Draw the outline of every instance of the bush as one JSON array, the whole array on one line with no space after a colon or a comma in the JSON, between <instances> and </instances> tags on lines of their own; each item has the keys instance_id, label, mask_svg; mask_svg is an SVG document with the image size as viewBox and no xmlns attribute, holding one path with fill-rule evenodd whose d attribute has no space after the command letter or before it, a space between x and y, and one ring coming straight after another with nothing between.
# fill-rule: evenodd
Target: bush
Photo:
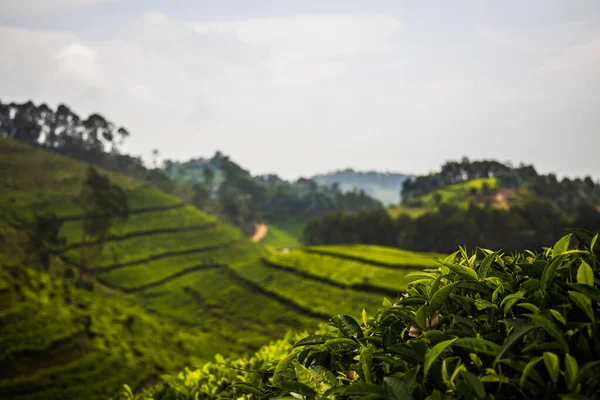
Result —
<instances>
[{"instance_id":1,"label":"bush","mask_svg":"<svg viewBox=\"0 0 600 400\"><path fill-rule=\"evenodd\" d=\"M279 361L270 384L249 388L241 385L240 391L270 398L296 393L307 397L408 399L479 398L512 399L535 398L590 398L600 392L600 382L597 377L600 354L598 331L600 291L596 287L598 281L600 245L587 231L575 231L578 241L577 247L569 251L570 234L540 254L529 252L510 256L482 249L483 260L479 261L462 249L442 260L440 268L411 274L416 278L406 294L395 305L384 300L384 306L372 319L363 314L361 324L346 315L334 316L331 321L336 328L335 335L313 335L300 340L286 358Z\"/></svg>"},{"instance_id":2,"label":"bush","mask_svg":"<svg viewBox=\"0 0 600 400\"><path fill-rule=\"evenodd\" d=\"M377 314L370 319L363 310L360 323L348 315L338 315L331 318L331 331L305 337L291 346L272 364L265 363L261 376L245 374L243 381L232 385L235 395L253 399L295 398L388 399L466 399L476 398L513 399L554 398L575 399L594 398L600 391L599 368L600 362L599 311L600 293L598 289L600 261L598 237L581 230L572 230L578 244L571 248L572 233L539 254L529 252L509 255L480 248L481 260L463 248L442 260L439 268L412 273L415 280L404 295L394 304L386 299Z\"/></svg>"}]
</instances>

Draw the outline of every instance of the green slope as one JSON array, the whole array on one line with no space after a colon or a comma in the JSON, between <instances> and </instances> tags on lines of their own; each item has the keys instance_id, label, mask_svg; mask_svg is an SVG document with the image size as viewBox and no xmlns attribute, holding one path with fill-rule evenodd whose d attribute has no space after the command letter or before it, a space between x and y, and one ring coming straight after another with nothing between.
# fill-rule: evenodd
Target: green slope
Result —
<instances>
[{"instance_id":1,"label":"green slope","mask_svg":"<svg viewBox=\"0 0 600 400\"><path fill-rule=\"evenodd\" d=\"M95 252L95 243L80 243L82 210L73 199L79 192L87 165L3 137L0 141L0 209L16 210L23 216L29 216L33 208L56 212L64 221L61 231L68 241L62 254L54 260L49 273L39 273L24 267L11 246L0 246L0 265L4 274L0 284L0 366L3 372L0 376L0 398L100 398L126 381L136 389L151 383L162 373L176 370L186 365L196 366L216 353L239 354L258 347L289 329L311 329L341 308L350 312L365 306L372 309L380 305L383 295L395 294L404 287L404 280L384 282L377 276L385 270L366 260L353 260L333 254L330 259L306 252L308 263L299 270L278 267L262 256L266 246L252 243L239 231L155 188L137 180L106 172L111 180L126 189L132 212L128 220L115 224L101 252ZM74 289L72 278L63 278L65 272L79 263L83 248L87 258L84 278L95 286L92 290ZM373 284L360 286L340 276L324 277L312 263L330 263L350 272L358 282ZM6 238L19 237L0 224L0 231ZM370 253L388 257L384 250L372 248Z\"/></svg>"},{"instance_id":2,"label":"green slope","mask_svg":"<svg viewBox=\"0 0 600 400\"><path fill-rule=\"evenodd\" d=\"M388 210L391 216L395 218L401 215L407 215L413 218L418 217L428 211L435 211L438 207L435 197L439 195L440 203L445 203L464 208L466 208L471 201L482 203L489 200L493 206L500 207L506 206L497 201L495 190L497 187L495 178L480 178L465 182L446 186L425 195L412 199L409 204L402 204L389 207ZM486 195L481 192L484 185L487 185L490 190L490 194ZM477 190L477 195L473 195L472 190Z\"/></svg>"}]
</instances>

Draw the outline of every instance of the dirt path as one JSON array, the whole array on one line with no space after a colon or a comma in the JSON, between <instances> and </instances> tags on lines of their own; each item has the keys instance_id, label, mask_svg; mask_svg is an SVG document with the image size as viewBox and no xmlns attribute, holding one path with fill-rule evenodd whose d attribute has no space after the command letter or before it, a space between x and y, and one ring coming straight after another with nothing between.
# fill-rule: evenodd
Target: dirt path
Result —
<instances>
[{"instance_id":1,"label":"dirt path","mask_svg":"<svg viewBox=\"0 0 600 400\"><path fill-rule=\"evenodd\" d=\"M251 239L254 242L258 242L260 241L267 235L268 231L268 226L264 224L255 224L255 232Z\"/></svg>"}]
</instances>

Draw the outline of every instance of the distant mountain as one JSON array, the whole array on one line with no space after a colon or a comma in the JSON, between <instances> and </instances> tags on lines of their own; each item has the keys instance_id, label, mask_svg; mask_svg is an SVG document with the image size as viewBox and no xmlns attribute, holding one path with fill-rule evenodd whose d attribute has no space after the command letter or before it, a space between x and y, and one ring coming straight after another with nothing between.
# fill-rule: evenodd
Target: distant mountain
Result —
<instances>
[{"instance_id":1,"label":"distant mountain","mask_svg":"<svg viewBox=\"0 0 600 400\"><path fill-rule=\"evenodd\" d=\"M413 176L399 173L368 171L364 172L351 169L346 169L323 174L316 175L311 178L320 185L329 186L337 183L342 191L347 192L355 189L362 190L368 195L386 204L396 204L400 202L400 192L404 181Z\"/></svg>"}]
</instances>

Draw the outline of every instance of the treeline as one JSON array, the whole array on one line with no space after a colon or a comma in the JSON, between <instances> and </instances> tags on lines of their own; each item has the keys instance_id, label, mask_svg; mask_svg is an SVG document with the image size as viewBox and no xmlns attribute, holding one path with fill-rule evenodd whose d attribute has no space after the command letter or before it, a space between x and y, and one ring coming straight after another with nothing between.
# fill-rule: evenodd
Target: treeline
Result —
<instances>
[{"instance_id":1,"label":"treeline","mask_svg":"<svg viewBox=\"0 0 600 400\"><path fill-rule=\"evenodd\" d=\"M4 103L0 102L0 136L7 137L48 149L69 157L139 178L144 178L148 172L140 158L120 153L120 147L130 134L126 128L117 126L100 114L94 113L85 118L81 117L67 106L63 104L54 109L45 104L36 105L30 101L23 103Z\"/></svg>"},{"instance_id":2,"label":"treeline","mask_svg":"<svg viewBox=\"0 0 600 400\"><path fill-rule=\"evenodd\" d=\"M403 214L395 220L384 210L371 211L355 214L337 213L313 219L306 225L303 236L304 242L309 245L326 244L374 244L398 247L409 250L448 253L454 251L458 245L465 245L471 249L476 247L497 248L509 251L540 248L546 243L553 242L562 236L567 228L576 227L600 233L600 213L596 207L582 202L575 212L575 216L571 218L550 201L542 199L532 199L507 210L489 207L482 207L472 204L466 209L447 204L441 204L438 210L413 219Z\"/></svg>"},{"instance_id":3,"label":"treeline","mask_svg":"<svg viewBox=\"0 0 600 400\"><path fill-rule=\"evenodd\" d=\"M581 204L588 202L600 203L600 184L593 181L590 176L572 179L566 177L559 181L555 174L539 174L533 166L521 164L517 167L491 160L472 161L465 157L460 162L450 161L443 165L440 172L408 179L403 184L401 194L404 203L408 205L417 205L419 197L449 185L466 182L478 178L496 178L496 188L514 189L523 187L540 197L552 201L568 214L573 216Z\"/></svg>"},{"instance_id":4,"label":"treeline","mask_svg":"<svg viewBox=\"0 0 600 400\"><path fill-rule=\"evenodd\" d=\"M339 185L323 186L317 184L314 180L301 178L293 182L285 180L274 174L255 176L218 151L211 159L196 159L185 162L165 161L164 173L173 179L187 182L193 185L195 194L193 202L200 208L222 215L227 221L250 230L256 221L295 217L318 216L337 211L357 212L372 209L382 209L382 204L359 190L344 192L340 190Z\"/></svg>"},{"instance_id":5,"label":"treeline","mask_svg":"<svg viewBox=\"0 0 600 400\"><path fill-rule=\"evenodd\" d=\"M301 179L296 182L288 182L274 175L254 177L247 171L218 151L211 160L198 159L183 163L166 160L163 168L159 168L157 161L158 150L153 151L155 157L153 168L147 168L140 158L121 153L120 148L130 133L126 128L118 126L100 114L94 113L85 119L62 103L55 110L45 104L37 105L30 101L23 103L4 103L0 102L0 136L11 138L44 148L75 159L143 180L191 204L249 232L253 231L255 223L264 219L303 215L315 216L338 210L357 211L383 207L380 203L361 191L342 193L337 187L321 187L311 180Z\"/></svg>"}]
</instances>

